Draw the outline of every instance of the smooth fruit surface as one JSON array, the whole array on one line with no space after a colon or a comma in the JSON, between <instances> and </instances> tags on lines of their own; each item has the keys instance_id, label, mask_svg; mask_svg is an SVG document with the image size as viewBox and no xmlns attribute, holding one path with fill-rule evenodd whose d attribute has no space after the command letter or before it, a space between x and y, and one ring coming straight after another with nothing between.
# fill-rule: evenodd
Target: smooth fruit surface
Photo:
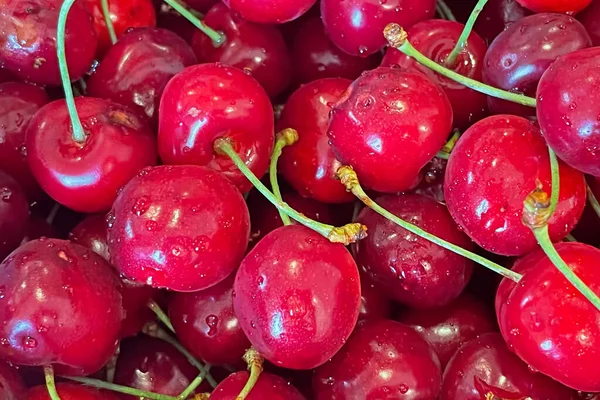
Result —
<instances>
[{"instance_id":1,"label":"smooth fruit surface","mask_svg":"<svg viewBox=\"0 0 600 400\"><path fill-rule=\"evenodd\" d=\"M16 369L3 362L0 362L0 397L4 400L21 400L26 390L25 385Z\"/></svg>"},{"instance_id":2,"label":"smooth fruit surface","mask_svg":"<svg viewBox=\"0 0 600 400\"><path fill-rule=\"evenodd\" d=\"M0 170L0 259L3 259L19 245L26 232L26 224L29 217L29 204L22 189L12 177Z\"/></svg>"},{"instance_id":3,"label":"smooth fruit surface","mask_svg":"<svg viewBox=\"0 0 600 400\"><path fill-rule=\"evenodd\" d=\"M316 0L296 0L292 1L286 0L222 0L226 5L238 13L246 20L264 24L283 23L296 19L309 10L316 2Z\"/></svg>"},{"instance_id":4,"label":"smooth fruit surface","mask_svg":"<svg viewBox=\"0 0 600 400\"><path fill-rule=\"evenodd\" d=\"M261 400L265 399L274 400L305 400L305 397L295 388L283 379L267 372L263 372L260 376L256 384L245 400ZM245 371L233 373L218 385L210 395L210 400L236 400L249 378L249 373Z\"/></svg>"},{"instance_id":5,"label":"smooth fruit surface","mask_svg":"<svg viewBox=\"0 0 600 400\"><path fill-rule=\"evenodd\" d=\"M566 13L573 14L582 10L592 3L592 0L515 0L521 5L537 13L544 12Z\"/></svg>"}]
</instances>

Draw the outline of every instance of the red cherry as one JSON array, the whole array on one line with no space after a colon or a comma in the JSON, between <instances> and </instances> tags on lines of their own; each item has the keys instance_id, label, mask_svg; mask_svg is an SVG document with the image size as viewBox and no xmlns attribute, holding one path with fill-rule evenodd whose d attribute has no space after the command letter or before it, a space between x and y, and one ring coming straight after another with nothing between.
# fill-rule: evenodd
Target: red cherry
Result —
<instances>
[{"instance_id":1,"label":"red cherry","mask_svg":"<svg viewBox=\"0 0 600 400\"><path fill-rule=\"evenodd\" d=\"M520 5L514 0L490 0L483 9L476 22L474 29L487 43L491 43L496 37L508 27L515 22L532 13ZM457 3L465 3L464 0L457 0ZM474 4L468 10L469 15L473 8Z\"/></svg>"},{"instance_id":2,"label":"red cherry","mask_svg":"<svg viewBox=\"0 0 600 400\"><path fill-rule=\"evenodd\" d=\"M60 238L61 236L55 228L51 225L43 218L37 215L31 214L26 224L25 229L25 235L21 243L22 244L26 243L33 240L39 239L43 237L48 238Z\"/></svg>"},{"instance_id":3,"label":"red cherry","mask_svg":"<svg viewBox=\"0 0 600 400\"><path fill-rule=\"evenodd\" d=\"M108 248L106 223L105 218L101 215L91 215L88 216L75 226L68 236L69 240L90 249L104 258L105 260L110 261L109 250Z\"/></svg>"},{"instance_id":4,"label":"red cherry","mask_svg":"<svg viewBox=\"0 0 600 400\"><path fill-rule=\"evenodd\" d=\"M217 62L237 68L251 74L263 87L270 97L274 97L281 93L289 85L291 76L291 65L290 56L281 32L275 26L255 24L242 19L222 3L218 3L205 15L204 22L214 30L221 32L225 35L225 42L217 47L206 34L196 29L191 44L199 60L206 62Z\"/></svg>"},{"instance_id":5,"label":"red cherry","mask_svg":"<svg viewBox=\"0 0 600 400\"><path fill-rule=\"evenodd\" d=\"M56 386L57 392L61 400L122 400L119 396L113 392L105 391L90 387L71 383L57 383ZM26 400L51 400L48 390L45 386L37 386L30 389L26 394Z\"/></svg>"},{"instance_id":6,"label":"red cherry","mask_svg":"<svg viewBox=\"0 0 600 400\"><path fill-rule=\"evenodd\" d=\"M253 22L269 24L278 23L278 24L288 22L296 19L308 11L316 2L316 0L296 0L292 1L286 0L223 0L224 3L233 10L237 12L245 19Z\"/></svg>"},{"instance_id":7,"label":"red cherry","mask_svg":"<svg viewBox=\"0 0 600 400\"><path fill-rule=\"evenodd\" d=\"M246 192L252 187L227 156L215 154L213 147L214 140L220 137L227 137L231 139L235 148L255 175L262 176L268 167L274 141L273 110L268 97L256 80L235 68L217 64L203 64L186 68L178 74L167 84L160 103L160 113L158 143L160 158L167 164L193 164L204 165L222 173L235 183L242 192Z\"/></svg>"},{"instance_id":8,"label":"red cherry","mask_svg":"<svg viewBox=\"0 0 600 400\"><path fill-rule=\"evenodd\" d=\"M410 328L394 321L385 320L363 322L355 331L341 351L327 363L315 371L313 379L313 388L316 394L316 400L345 399L378 399L389 398L421 400L436 399L440 390L441 382L441 373L439 361L434 351L426 341Z\"/></svg>"},{"instance_id":9,"label":"red cherry","mask_svg":"<svg viewBox=\"0 0 600 400\"><path fill-rule=\"evenodd\" d=\"M75 103L87 137L84 143L77 142L72 137L70 117L64 100L57 100L43 107L34 117L27 128L26 139L28 161L33 174L46 192L56 201L79 212L100 212L109 210L116 197L118 189L126 183L141 169L156 162L156 143L153 135L146 122L128 109L121 105L97 98L77 97Z\"/></svg>"},{"instance_id":10,"label":"red cherry","mask_svg":"<svg viewBox=\"0 0 600 400\"><path fill-rule=\"evenodd\" d=\"M376 284L372 283L368 277L361 276L361 304L359 316L359 320L386 319L391 318L392 312L392 301L380 291Z\"/></svg>"},{"instance_id":11,"label":"red cherry","mask_svg":"<svg viewBox=\"0 0 600 400\"><path fill-rule=\"evenodd\" d=\"M423 180L420 183L414 190L415 193L431 197L439 202L444 203L444 180L447 163L447 161L441 158L435 157L422 169Z\"/></svg>"},{"instance_id":12,"label":"red cherry","mask_svg":"<svg viewBox=\"0 0 600 400\"><path fill-rule=\"evenodd\" d=\"M22 399L26 388L17 370L5 363L0 361L0 397L4 400L18 400Z\"/></svg>"},{"instance_id":13,"label":"red cherry","mask_svg":"<svg viewBox=\"0 0 600 400\"><path fill-rule=\"evenodd\" d=\"M0 47L0 64L24 80L40 84L57 85L61 84L57 55L56 42L56 31L61 0L5 0L2 5L0 12L0 31L3 37ZM93 25L93 18L88 12L83 2L76 2L69 12L66 25L65 45L70 77L74 81L82 77L90 68L93 62L97 44L97 40Z\"/></svg>"},{"instance_id":14,"label":"red cherry","mask_svg":"<svg viewBox=\"0 0 600 400\"><path fill-rule=\"evenodd\" d=\"M162 10L157 15L157 27L167 30L175 33L186 41L186 43L191 43L192 37L198 29L184 17L173 9L168 8Z\"/></svg>"},{"instance_id":15,"label":"red cherry","mask_svg":"<svg viewBox=\"0 0 600 400\"><path fill-rule=\"evenodd\" d=\"M487 118L475 124L464 133L452 151L446 170L445 199L449 210L455 220L475 242L488 251L503 255L517 256L526 254L538 247L532 231L522 223L523 202L539 183L544 190L550 192L551 176L548 149L538 127L524 118L506 115L500 115ZM549 231L553 243L562 240L573 229L582 213L585 205L585 180L583 174L561 163L560 168L560 196L557 208L549 222Z\"/></svg>"},{"instance_id":16,"label":"red cherry","mask_svg":"<svg viewBox=\"0 0 600 400\"><path fill-rule=\"evenodd\" d=\"M441 89L422 74L402 71L397 69L382 67L364 74L349 87L346 93L333 109L328 133L335 153L341 162L353 166L364 187L381 192L397 192L409 189L418 183L420 170L444 145L452 127L452 110L447 97Z\"/></svg>"},{"instance_id":17,"label":"red cherry","mask_svg":"<svg viewBox=\"0 0 600 400\"><path fill-rule=\"evenodd\" d=\"M206 13L220 0L186 0L185 3L187 6L201 13Z\"/></svg>"},{"instance_id":18,"label":"red cherry","mask_svg":"<svg viewBox=\"0 0 600 400\"><path fill-rule=\"evenodd\" d=\"M582 10L592 3L592 0L516 0L520 5L538 13L545 12L564 13L573 14Z\"/></svg>"},{"instance_id":19,"label":"red cherry","mask_svg":"<svg viewBox=\"0 0 600 400\"><path fill-rule=\"evenodd\" d=\"M249 219L248 210L243 198L234 186L220 174L204 167L196 166L161 166L143 170L125 186L115 202L112 210L107 217L109 249L112 261L118 270L128 279L155 287L179 291L196 291L208 288L223 280L239 265L247 245L249 233Z\"/></svg>"},{"instance_id":20,"label":"red cherry","mask_svg":"<svg viewBox=\"0 0 600 400\"><path fill-rule=\"evenodd\" d=\"M0 327L0 358L18 365L40 366L54 364L58 373L66 373L70 375L86 375L96 372L107 363L115 351L118 341L118 336L124 314L120 292L120 284L112 269L104 259L85 248L67 241L55 239L41 239L23 244L0 265L0 319L5 322Z\"/></svg>"},{"instance_id":21,"label":"red cherry","mask_svg":"<svg viewBox=\"0 0 600 400\"><path fill-rule=\"evenodd\" d=\"M13 81L17 81L18 79L12 72L0 66L0 83L10 82Z\"/></svg>"},{"instance_id":22,"label":"red cherry","mask_svg":"<svg viewBox=\"0 0 600 400\"><path fill-rule=\"evenodd\" d=\"M600 17L600 2L592 2L584 11L577 15L578 20L583 24L591 38L594 46L600 46L600 25L596 23Z\"/></svg>"},{"instance_id":23,"label":"red cherry","mask_svg":"<svg viewBox=\"0 0 600 400\"><path fill-rule=\"evenodd\" d=\"M324 363L340 349L355 327L360 307L360 282L356 265L350 254L343 245L332 243L314 231L299 225L289 225L275 230L262 239L243 261L236 275L233 299L235 312L245 333L255 349L275 365L292 369L312 369Z\"/></svg>"},{"instance_id":24,"label":"red cherry","mask_svg":"<svg viewBox=\"0 0 600 400\"><path fill-rule=\"evenodd\" d=\"M263 372L245 400L262 400L266 399L273 400L305 400L305 397L295 388L283 379L267 372ZM233 374L228 377L219 384L210 395L210 400L236 400L249 378L249 373L245 371L241 371Z\"/></svg>"},{"instance_id":25,"label":"red cherry","mask_svg":"<svg viewBox=\"0 0 600 400\"><path fill-rule=\"evenodd\" d=\"M122 36L116 44L109 49L105 56L88 81L87 94L91 96L107 99L130 107L145 115L155 123L158 121L158 109L161 96L166 85L171 78L186 67L196 63L196 58L191 48L184 40L174 33L163 29L143 28L130 30Z\"/></svg>"},{"instance_id":26,"label":"red cherry","mask_svg":"<svg viewBox=\"0 0 600 400\"><path fill-rule=\"evenodd\" d=\"M29 204L22 189L12 177L0 170L0 259L3 259L18 246L24 237L26 225L29 215Z\"/></svg>"},{"instance_id":27,"label":"red cherry","mask_svg":"<svg viewBox=\"0 0 600 400\"><path fill-rule=\"evenodd\" d=\"M580 50L559 57L548 69L541 78L537 93L537 115L542 132L548 143L560 158L572 167L595 176L600 176L600 123L595 97L600 87L600 70L596 67L600 61L600 48L596 47L588 49Z\"/></svg>"}]
</instances>

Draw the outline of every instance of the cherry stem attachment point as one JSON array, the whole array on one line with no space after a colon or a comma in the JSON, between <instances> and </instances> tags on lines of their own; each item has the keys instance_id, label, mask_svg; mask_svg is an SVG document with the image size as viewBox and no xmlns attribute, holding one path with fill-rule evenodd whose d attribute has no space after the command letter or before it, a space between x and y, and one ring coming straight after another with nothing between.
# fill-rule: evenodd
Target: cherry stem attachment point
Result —
<instances>
[{"instance_id":1,"label":"cherry stem attachment point","mask_svg":"<svg viewBox=\"0 0 600 400\"><path fill-rule=\"evenodd\" d=\"M298 141L299 137L298 132L288 127L277 134L274 148L270 163L269 174L271 187L274 194L278 201L282 202L283 201L278 181L277 172L277 167L278 161L282 153L284 147L292 145ZM286 226L291 224L290 217L282 211L278 210L283 223Z\"/></svg>"},{"instance_id":2,"label":"cherry stem attachment point","mask_svg":"<svg viewBox=\"0 0 600 400\"><path fill-rule=\"evenodd\" d=\"M175 330L168 316L167 315L154 300L153 301L152 299L148 301L147 305L150 310L153 311L161 323L162 322L171 332L175 333Z\"/></svg>"},{"instance_id":3,"label":"cherry stem attachment point","mask_svg":"<svg viewBox=\"0 0 600 400\"><path fill-rule=\"evenodd\" d=\"M458 40L454 48L445 61L445 63L449 68L453 68L456 64L458 57L466 45L469 37L471 33L479 15L482 11L488 0L479 0L478 2L472 11Z\"/></svg>"},{"instance_id":4,"label":"cherry stem attachment point","mask_svg":"<svg viewBox=\"0 0 600 400\"><path fill-rule=\"evenodd\" d=\"M436 8L439 15L444 19L456 22L456 18L453 13L449 6L446 4L445 0L437 0L437 6Z\"/></svg>"},{"instance_id":5,"label":"cherry stem attachment point","mask_svg":"<svg viewBox=\"0 0 600 400\"><path fill-rule=\"evenodd\" d=\"M250 372L249 378L246 384L240 393L236 398L236 400L245 400L252 390L256 384L263 370L264 359L257 351L252 348L250 348L244 355L243 357L247 364Z\"/></svg>"},{"instance_id":6,"label":"cherry stem attachment point","mask_svg":"<svg viewBox=\"0 0 600 400\"><path fill-rule=\"evenodd\" d=\"M220 47L224 43L226 39L225 35L221 32L216 31L210 27L196 16L195 14L190 11L176 0L162 0L167 4L175 10L185 18L191 23L198 29L209 37L212 41L214 47Z\"/></svg>"},{"instance_id":7,"label":"cherry stem attachment point","mask_svg":"<svg viewBox=\"0 0 600 400\"><path fill-rule=\"evenodd\" d=\"M47 390L51 400L61 400L56 388L55 380L54 375L54 370L51 364L43 367L45 379Z\"/></svg>"},{"instance_id":8,"label":"cherry stem attachment point","mask_svg":"<svg viewBox=\"0 0 600 400\"><path fill-rule=\"evenodd\" d=\"M72 377L66 376L63 378L88 386L133 396L140 398L152 400L178 400L176 397L145 391L125 386L115 384L96 379L81 377Z\"/></svg>"},{"instance_id":9,"label":"cherry stem attachment point","mask_svg":"<svg viewBox=\"0 0 600 400\"><path fill-rule=\"evenodd\" d=\"M587 186L587 189L588 201L591 206L598 216L600 219L600 204L596 198L593 192L589 186Z\"/></svg>"},{"instance_id":10,"label":"cherry stem attachment point","mask_svg":"<svg viewBox=\"0 0 600 400\"><path fill-rule=\"evenodd\" d=\"M348 191L352 193L368 207L380 215L410 232L439 246L471 260L517 283L523 276L485 258L435 236L416 226L403 220L380 206L367 195L362 188L355 172L350 166L343 166L337 170L337 175Z\"/></svg>"},{"instance_id":11,"label":"cherry stem attachment point","mask_svg":"<svg viewBox=\"0 0 600 400\"><path fill-rule=\"evenodd\" d=\"M404 54L415 59L419 63L442 75L478 92L494 97L531 107L536 107L536 99L520 94L510 92L495 88L485 84L459 74L442 66L425 56L412 46L408 39L406 32L397 24L393 23L387 25L384 31L384 35L390 46L397 49Z\"/></svg>"},{"instance_id":12,"label":"cherry stem attachment point","mask_svg":"<svg viewBox=\"0 0 600 400\"><path fill-rule=\"evenodd\" d=\"M117 42L117 37L115 31L114 26L112 22L108 0L101 0L101 5L104 19L107 29L111 43L114 44Z\"/></svg>"},{"instance_id":13,"label":"cherry stem attachment point","mask_svg":"<svg viewBox=\"0 0 600 400\"><path fill-rule=\"evenodd\" d=\"M201 372L188 386L177 398L179 400L186 400L192 393L203 381L205 377L205 374Z\"/></svg>"}]
</instances>

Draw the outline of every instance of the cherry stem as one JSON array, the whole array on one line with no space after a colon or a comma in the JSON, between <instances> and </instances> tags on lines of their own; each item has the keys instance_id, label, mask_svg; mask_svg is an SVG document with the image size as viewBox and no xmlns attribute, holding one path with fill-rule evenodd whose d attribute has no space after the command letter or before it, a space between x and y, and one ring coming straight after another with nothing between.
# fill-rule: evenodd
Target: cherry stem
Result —
<instances>
[{"instance_id":1,"label":"cherry stem","mask_svg":"<svg viewBox=\"0 0 600 400\"><path fill-rule=\"evenodd\" d=\"M65 376L63 378L86 385L92 387L134 396L137 398L141 398L155 400L178 400L176 397L145 391L129 387L107 382L101 380L83 377L75 377Z\"/></svg>"},{"instance_id":2,"label":"cherry stem","mask_svg":"<svg viewBox=\"0 0 600 400\"><path fill-rule=\"evenodd\" d=\"M153 301L152 299L148 301L147 305L149 309L153 311L161 323L162 322L171 332L175 333L175 330L168 316L167 315L154 300Z\"/></svg>"},{"instance_id":3,"label":"cherry stem","mask_svg":"<svg viewBox=\"0 0 600 400\"><path fill-rule=\"evenodd\" d=\"M444 0L438 0L437 3L437 8L436 6L439 15L448 20L456 22L456 18L453 13L449 6L448 6Z\"/></svg>"},{"instance_id":4,"label":"cherry stem","mask_svg":"<svg viewBox=\"0 0 600 400\"><path fill-rule=\"evenodd\" d=\"M61 400L59 395L57 391L54 376L54 370L51 364L43 367L45 379L46 386L51 400Z\"/></svg>"},{"instance_id":5,"label":"cherry stem","mask_svg":"<svg viewBox=\"0 0 600 400\"><path fill-rule=\"evenodd\" d=\"M587 186L588 201L591 206L598 216L599 218L600 216L600 204L596 198L593 192L589 186Z\"/></svg>"},{"instance_id":6,"label":"cherry stem","mask_svg":"<svg viewBox=\"0 0 600 400\"><path fill-rule=\"evenodd\" d=\"M277 199L275 195L262 183L246 165L233 148L228 139L224 138L220 138L215 141L214 148L217 153L227 155L242 173L256 188L270 202L279 210L301 224L313 230L327 238L334 243L341 243L347 245L366 237L366 227L357 223L348 224L342 227L336 227L313 220L298 212L283 201Z\"/></svg>"},{"instance_id":7,"label":"cherry stem","mask_svg":"<svg viewBox=\"0 0 600 400\"><path fill-rule=\"evenodd\" d=\"M250 375L248 380L246 384L240 393L236 398L236 400L245 400L252 390L256 384L263 370L264 359L257 351L252 348L250 348L244 355L243 357L247 364L250 371Z\"/></svg>"},{"instance_id":8,"label":"cherry stem","mask_svg":"<svg viewBox=\"0 0 600 400\"><path fill-rule=\"evenodd\" d=\"M278 181L277 172L277 167L278 161L282 153L284 147L294 144L299 138L297 130L287 128L278 133L277 136L270 164L269 172L270 176L270 182L273 193L277 200L281 202L283 201ZM283 223L286 226L292 224L289 216L280 210L278 210Z\"/></svg>"},{"instance_id":9,"label":"cherry stem","mask_svg":"<svg viewBox=\"0 0 600 400\"><path fill-rule=\"evenodd\" d=\"M548 148L551 167L551 183L552 191L550 201L548 221L552 215L555 211L557 207L559 199L560 187L560 169L558 159L554 151L549 147Z\"/></svg>"},{"instance_id":10,"label":"cherry stem","mask_svg":"<svg viewBox=\"0 0 600 400\"><path fill-rule=\"evenodd\" d=\"M186 400L192 393L203 381L205 377L205 374L201 372L189 385L177 398L179 400Z\"/></svg>"},{"instance_id":11,"label":"cherry stem","mask_svg":"<svg viewBox=\"0 0 600 400\"><path fill-rule=\"evenodd\" d=\"M164 0L164 2L173 8L197 28L211 39L213 43L213 46L218 47L222 45L225 42L226 38L224 34L220 32L216 31L210 27L201 20L194 14L176 0Z\"/></svg>"},{"instance_id":12,"label":"cherry stem","mask_svg":"<svg viewBox=\"0 0 600 400\"><path fill-rule=\"evenodd\" d=\"M448 160L451 153L461 135L459 131L455 130L453 135L450 139L436 155L437 158L442 158L440 159Z\"/></svg>"},{"instance_id":13,"label":"cherry stem","mask_svg":"<svg viewBox=\"0 0 600 400\"><path fill-rule=\"evenodd\" d=\"M532 107L536 107L536 99L518 93L514 93L495 88L485 84L459 74L442 66L425 56L412 46L412 45L407 39L407 33L397 24L393 23L387 25L384 31L384 35L388 41L390 46L400 51L404 54L415 59L419 63L448 78L453 80L467 87L484 94L509 101L526 106Z\"/></svg>"},{"instance_id":14,"label":"cherry stem","mask_svg":"<svg viewBox=\"0 0 600 400\"><path fill-rule=\"evenodd\" d=\"M72 126L72 136L74 141L81 143L85 142L86 135L78 115L73 94L73 90L71 84L66 57L65 42L65 36L67 17L71 7L76 0L65 0L60 9L58 20L56 37L57 49L57 54L62 84L65 96L65 99Z\"/></svg>"},{"instance_id":15,"label":"cherry stem","mask_svg":"<svg viewBox=\"0 0 600 400\"><path fill-rule=\"evenodd\" d=\"M108 0L101 0L101 5L104 19L108 32L110 39L112 44L115 44L117 42L117 38L111 18Z\"/></svg>"},{"instance_id":16,"label":"cherry stem","mask_svg":"<svg viewBox=\"0 0 600 400\"><path fill-rule=\"evenodd\" d=\"M59 203L55 203L55 205L54 205L46 219L46 221L48 225L52 225L60 208L60 204Z\"/></svg>"},{"instance_id":17,"label":"cherry stem","mask_svg":"<svg viewBox=\"0 0 600 400\"><path fill-rule=\"evenodd\" d=\"M456 64L458 57L465 47L475 24L479 15L482 11L488 0L479 0L478 2L472 11L458 40L454 48L445 61L445 63L449 68L453 68Z\"/></svg>"},{"instance_id":18,"label":"cherry stem","mask_svg":"<svg viewBox=\"0 0 600 400\"><path fill-rule=\"evenodd\" d=\"M571 234L570 234L566 236L565 241L570 242L577 242L577 239Z\"/></svg>"},{"instance_id":19,"label":"cherry stem","mask_svg":"<svg viewBox=\"0 0 600 400\"><path fill-rule=\"evenodd\" d=\"M380 206L367 195L362 188L355 172L350 166L343 166L337 170L337 174L341 181L345 186L347 190L351 192L368 207L380 215L412 233L437 245L471 260L507 278L517 282L522 278L522 275L512 271L483 257L471 252L431 234L416 226L403 220Z\"/></svg>"}]
</instances>

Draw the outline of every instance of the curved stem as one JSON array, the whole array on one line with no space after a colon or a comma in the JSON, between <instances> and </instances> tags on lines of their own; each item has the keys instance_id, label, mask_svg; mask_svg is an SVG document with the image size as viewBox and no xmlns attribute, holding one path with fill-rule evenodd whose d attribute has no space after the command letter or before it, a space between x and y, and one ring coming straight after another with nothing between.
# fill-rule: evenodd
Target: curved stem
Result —
<instances>
[{"instance_id":1,"label":"curved stem","mask_svg":"<svg viewBox=\"0 0 600 400\"><path fill-rule=\"evenodd\" d=\"M456 18L453 13L449 6L448 6L444 0L437 0L437 4L438 12L442 17L448 20L456 22Z\"/></svg>"},{"instance_id":2,"label":"curved stem","mask_svg":"<svg viewBox=\"0 0 600 400\"><path fill-rule=\"evenodd\" d=\"M205 376L205 374L201 372L188 386L177 398L179 400L186 400L192 393L203 381Z\"/></svg>"},{"instance_id":3,"label":"curved stem","mask_svg":"<svg viewBox=\"0 0 600 400\"><path fill-rule=\"evenodd\" d=\"M86 135L78 115L73 95L66 57L65 44L65 34L67 17L70 9L75 0L65 0L60 9L58 20L56 38L57 54L62 84L65 95L65 100L70 117L72 126L72 135L74 140L80 143L85 142Z\"/></svg>"},{"instance_id":4,"label":"curved stem","mask_svg":"<svg viewBox=\"0 0 600 400\"><path fill-rule=\"evenodd\" d=\"M472 11L458 40L454 48L445 61L446 65L451 68L455 66L458 57L466 45L469 37L471 33L479 15L488 1L489 0L479 0L478 2Z\"/></svg>"},{"instance_id":5,"label":"curved stem","mask_svg":"<svg viewBox=\"0 0 600 400\"><path fill-rule=\"evenodd\" d=\"M412 224L405 221L383 208L370 198L363 190L353 169L348 166L344 166L339 169L337 173L342 183L346 186L347 190L351 192L368 207L380 215L412 233L437 245L471 260L517 283L523 276L487 259L444 240Z\"/></svg>"},{"instance_id":6,"label":"curved stem","mask_svg":"<svg viewBox=\"0 0 600 400\"><path fill-rule=\"evenodd\" d=\"M270 163L269 173L270 177L270 182L273 193L277 200L281 202L283 201L278 181L277 172L277 167L278 161L282 153L284 147L294 144L298 139L298 134L296 130L292 129L286 129L278 133ZM290 225L291 221L289 216L280 210L278 211L284 225Z\"/></svg>"},{"instance_id":7,"label":"curved stem","mask_svg":"<svg viewBox=\"0 0 600 400\"><path fill-rule=\"evenodd\" d=\"M147 304L148 308L154 312L161 323L162 322L171 332L175 333L175 330L168 316L153 299L149 300Z\"/></svg>"},{"instance_id":8,"label":"curved stem","mask_svg":"<svg viewBox=\"0 0 600 400\"><path fill-rule=\"evenodd\" d=\"M566 242L577 242L577 239L571 234L569 234L565 239Z\"/></svg>"},{"instance_id":9,"label":"curved stem","mask_svg":"<svg viewBox=\"0 0 600 400\"><path fill-rule=\"evenodd\" d=\"M178 12L191 23L197 28L209 37L212 41L215 47L219 47L225 42L226 38L224 34L216 31L207 25L195 15L185 7L176 0L164 0L164 2L170 6Z\"/></svg>"},{"instance_id":10,"label":"curved stem","mask_svg":"<svg viewBox=\"0 0 600 400\"><path fill-rule=\"evenodd\" d=\"M138 398L141 398L153 400L177 400L177 398L171 396L149 392L125 386L115 384L96 379L81 377L72 377L66 376L63 378L89 386L97 388L134 396Z\"/></svg>"},{"instance_id":11,"label":"curved stem","mask_svg":"<svg viewBox=\"0 0 600 400\"><path fill-rule=\"evenodd\" d=\"M43 367L44 373L46 386L51 400L61 400L56 388L54 376L54 371L52 366L48 365Z\"/></svg>"},{"instance_id":12,"label":"curved stem","mask_svg":"<svg viewBox=\"0 0 600 400\"><path fill-rule=\"evenodd\" d=\"M245 400L248 396L256 384L263 370L264 359L257 351L251 348L244 354L244 359L246 362L250 371L250 375L247 382L240 393L236 398L236 400Z\"/></svg>"},{"instance_id":13,"label":"curved stem","mask_svg":"<svg viewBox=\"0 0 600 400\"><path fill-rule=\"evenodd\" d=\"M448 160L452 151L461 135L459 131L455 130L453 135L450 139L444 146L436 155L437 158L442 158L440 159Z\"/></svg>"},{"instance_id":14,"label":"curved stem","mask_svg":"<svg viewBox=\"0 0 600 400\"><path fill-rule=\"evenodd\" d=\"M110 39L112 44L115 44L117 42L117 38L111 18L108 0L101 0L101 5L104 19L108 32Z\"/></svg>"},{"instance_id":15,"label":"curved stem","mask_svg":"<svg viewBox=\"0 0 600 400\"><path fill-rule=\"evenodd\" d=\"M560 175L559 164L558 159L554 151L548 146L549 155L551 167L551 182L552 190L551 194L548 219L552 216L556 209L558 204L560 191Z\"/></svg>"},{"instance_id":16,"label":"curved stem","mask_svg":"<svg viewBox=\"0 0 600 400\"><path fill-rule=\"evenodd\" d=\"M600 219L600 204L596 198L593 192L589 186L587 186L587 191L588 199L589 203Z\"/></svg>"}]
</instances>

